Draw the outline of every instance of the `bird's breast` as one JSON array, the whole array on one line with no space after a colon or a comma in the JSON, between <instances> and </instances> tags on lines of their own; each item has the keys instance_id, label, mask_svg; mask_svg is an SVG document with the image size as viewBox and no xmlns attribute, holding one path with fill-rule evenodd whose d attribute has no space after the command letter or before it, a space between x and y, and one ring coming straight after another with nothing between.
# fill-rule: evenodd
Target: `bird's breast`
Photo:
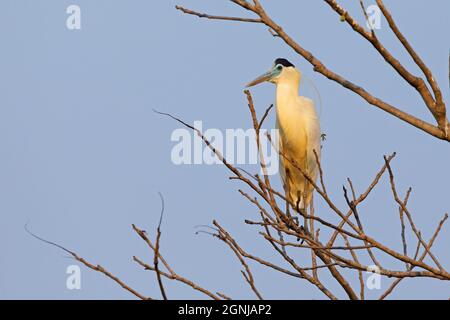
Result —
<instances>
[{"instance_id":1,"label":"bird's breast","mask_svg":"<svg viewBox=\"0 0 450 320\"><path fill-rule=\"evenodd\" d=\"M277 128L279 131L280 146L283 148L283 152L295 156L296 160L300 160L305 157L307 153L312 153L311 148L318 149L317 144L320 143L316 141L318 134L320 137L320 125L312 101L306 98L298 97L298 96L294 98L284 97L277 99Z\"/></svg>"}]
</instances>

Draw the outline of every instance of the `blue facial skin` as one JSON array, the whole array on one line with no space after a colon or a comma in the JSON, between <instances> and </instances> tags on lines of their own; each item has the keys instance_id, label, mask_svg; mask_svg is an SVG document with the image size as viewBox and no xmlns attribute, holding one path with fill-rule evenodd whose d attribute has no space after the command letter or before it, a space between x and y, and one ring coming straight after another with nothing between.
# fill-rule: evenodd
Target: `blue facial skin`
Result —
<instances>
[{"instance_id":1,"label":"blue facial skin","mask_svg":"<svg viewBox=\"0 0 450 320\"><path fill-rule=\"evenodd\" d=\"M268 72L269 80L276 77L281 74L283 67L281 64L278 64L273 67L271 71Z\"/></svg>"},{"instance_id":2,"label":"blue facial skin","mask_svg":"<svg viewBox=\"0 0 450 320\"><path fill-rule=\"evenodd\" d=\"M260 76L248 84L247 85L246 87L251 87L265 81L269 81L274 78L278 76L279 76L282 71L283 67L281 64L277 64L269 71Z\"/></svg>"}]
</instances>

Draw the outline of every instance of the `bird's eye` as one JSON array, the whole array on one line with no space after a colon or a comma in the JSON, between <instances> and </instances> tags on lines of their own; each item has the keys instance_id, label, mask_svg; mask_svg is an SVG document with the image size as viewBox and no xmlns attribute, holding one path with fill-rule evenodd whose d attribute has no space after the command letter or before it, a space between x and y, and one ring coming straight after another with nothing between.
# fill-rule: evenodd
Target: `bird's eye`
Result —
<instances>
[{"instance_id":1,"label":"bird's eye","mask_svg":"<svg viewBox=\"0 0 450 320\"><path fill-rule=\"evenodd\" d=\"M283 65L279 65L278 64L277 69L281 71L283 67L281 66Z\"/></svg>"}]
</instances>

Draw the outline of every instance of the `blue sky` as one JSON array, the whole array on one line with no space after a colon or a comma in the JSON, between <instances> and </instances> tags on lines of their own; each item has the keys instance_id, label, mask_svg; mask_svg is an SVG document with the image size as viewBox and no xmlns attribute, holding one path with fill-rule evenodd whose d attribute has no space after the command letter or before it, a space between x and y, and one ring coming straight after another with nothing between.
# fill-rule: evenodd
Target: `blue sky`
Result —
<instances>
[{"instance_id":1,"label":"blue sky","mask_svg":"<svg viewBox=\"0 0 450 320\"><path fill-rule=\"evenodd\" d=\"M312 70L311 66L260 25L202 20L182 14L174 9L175 4L215 14L246 15L229 1L186 0L170 1L77 0L41 1L8 0L0 3L0 25L2 44L0 63L0 236L1 249L0 298L49 299L129 299L134 297L103 276L82 267L82 290L66 289L66 267L76 263L59 250L35 240L24 231L25 223L38 234L72 249L93 263L99 263L144 293L157 297L158 291L154 275L141 270L131 259L132 255L151 258L145 246L131 230L132 222L151 233L156 228L160 209L158 191L164 195L166 203L161 250L177 272L212 290L219 290L235 298L254 298L242 279L236 259L224 245L204 235L195 235L195 226L218 220L251 252L279 261L266 243L257 237L257 229L244 225L243 219L257 219L258 212L238 194L238 182L228 180L229 173L220 165L175 166L170 157L174 143L169 137L180 124L154 113L153 109L172 113L191 123L201 119L205 128L249 128L251 124L243 91L244 84L269 68L275 58L286 57L296 65L308 79L300 89L301 94L318 100L310 81L318 88L322 100L321 125L327 137L323 147L323 162L329 193L341 207L346 207L341 185L351 176L358 191L362 191L383 163L383 155L396 151L398 155L393 163L399 189L403 194L410 185L413 189L409 206L426 239L430 237L439 220L450 208L448 187L450 151L448 145L390 116ZM271 15L296 39L332 69L389 102L428 121L432 120L419 96L376 53L370 45L349 29L329 7L320 1L262 1ZM385 1L405 35L433 72L448 103L448 15L450 3L446 1ZM398 214L385 177L360 210L368 232L401 251ZM258 286L266 298L297 299L322 299L324 295L304 281L295 281L252 264ZM449 284L433 280L414 279L402 282L392 298L448 298ZM417 69L383 22L379 36L389 49L416 74ZM274 86L267 84L251 89L259 115L274 101ZM448 247L450 230L447 224L433 249L445 267L450 265ZM71 31L66 28L66 9L72 3L81 7L82 30ZM170 298L198 298L203 297L182 285L165 281ZM341 1L359 22L364 22L358 2ZM342 290L324 274L324 278L339 297L344 297ZM267 129L274 126L273 112L266 124ZM381 291L368 291L368 298L376 298ZM391 280L382 279L382 288L387 288ZM318 203L318 210L325 210L324 204Z\"/></svg>"}]
</instances>

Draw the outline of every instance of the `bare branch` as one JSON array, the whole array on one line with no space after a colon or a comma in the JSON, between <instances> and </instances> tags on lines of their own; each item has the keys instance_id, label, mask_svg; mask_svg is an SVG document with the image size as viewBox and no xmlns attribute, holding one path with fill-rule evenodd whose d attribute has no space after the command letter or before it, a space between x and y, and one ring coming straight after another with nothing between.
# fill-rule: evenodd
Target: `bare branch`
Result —
<instances>
[{"instance_id":1,"label":"bare branch","mask_svg":"<svg viewBox=\"0 0 450 320\"><path fill-rule=\"evenodd\" d=\"M141 294L132 288L124 282L119 278L110 272L100 265L95 265L89 262L85 259L79 256L74 252L54 242L50 241L38 236L30 231L27 225L25 225L25 229L27 233L28 233L35 238L45 243L56 247L62 250L71 255L74 259L78 261L90 269L103 274L121 286L122 288L131 293L140 299L145 300L152 300L152 297L147 297Z\"/></svg>"},{"instance_id":2,"label":"bare branch","mask_svg":"<svg viewBox=\"0 0 450 320\"><path fill-rule=\"evenodd\" d=\"M179 275L175 273L168 273L160 270L159 273L163 276L167 278L167 279L174 280L181 282L189 286L195 290L200 292L206 295L215 300L221 300L219 295L214 294L208 290L201 287L196 284L190 280ZM142 260L135 256L133 256L133 260L143 267L146 270L154 271L156 272L155 268L143 262ZM223 296L223 294L220 295Z\"/></svg>"},{"instance_id":3,"label":"bare branch","mask_svg":"<svg viewBox=\"0 0 450 320\"><path fill-rule=\"evenodd\" d=\"M435 103L431 106L431 110L437 121L440 127L445 133L448 137L448 126L449 124L446 118L446 110L441 91L438 85L435 80L433 75L431 71L412 47L406 38L401 32L397 26L392 16L388 10L385 6L382 0L376 0L377 4L380 9L388 22L391 29L398 39L402 44L416 64L420 68L424 74L434 93Z\"/></svg>"},{"instance_id":4,"label":"bare branch","mask_svg":"<svg viewBox=\"0 0 450 320\"><path fill-rule=\"evenodd\" d=\"M448 218L448 214L446 213L443 218L439 223L437 228L429 242L427 246L428 250L424 250L424 252L420 258L419 261L423 261L434 243L435 240L440 232L443 225ZM385 299L388 295L392 293L396 286L400 283L403 278L397 278L391 285L379 298L379 300L381 300ZM417 256L419 252L420 245L420 241L419 240L414 259L417 259ZM415 266L412 266L408 265L407 270L411 271L414 267Z\"/></svg>"},{"instance_id":5,"label":"bare branch","mask_svg":"<svg viewBox=\"0 0 450 320\"><path fill-rule=\"evenodd\" d=\"M234 21L243 22L258 23L262 23L261 19L242 18L238 17L218 16L201 13L187 9L183 7L177 5L175 9L182 11L183 13L196 16L200 18L204 18L214 20L219 20Z\"/></svg>"},{"instance_id":6,"label":"bare branch","mask_svg":"<svg viewBox=\"0 0 450 320\"><path fill-rule=\"evenodd\" d=\"M154 252L154 259L153 261L158 283L161 293L162 296L164 300L167 300L167 296L165 291L159 270L158 266L159 256L159 251L161 232L161 227L164 211L164 199L161 193L159 193L159 194L161 201L161 207L160 220L157 229L157 234L155 247Z\"/></svg>"}]
</instances>

